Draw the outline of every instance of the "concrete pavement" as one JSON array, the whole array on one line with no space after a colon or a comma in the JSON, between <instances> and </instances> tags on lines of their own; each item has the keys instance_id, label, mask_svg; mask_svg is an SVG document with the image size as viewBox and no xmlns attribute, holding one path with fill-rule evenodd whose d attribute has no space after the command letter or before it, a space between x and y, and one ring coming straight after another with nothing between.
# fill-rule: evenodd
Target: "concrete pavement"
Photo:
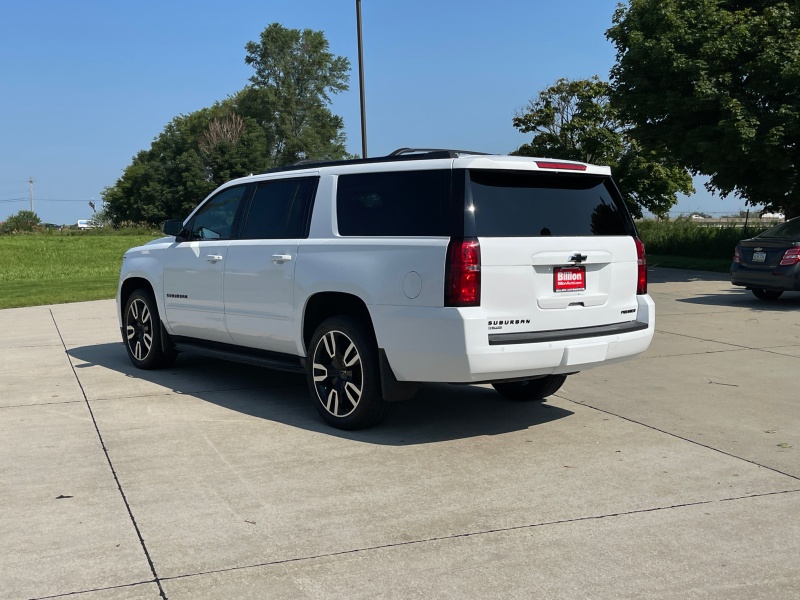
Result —
<instances>
[{"instance_id":1,"label":"concrete pavement","mask_svg":"<svg viewBox=\"0 0 800 600\"><path fill-rule=\"evenodd\" d=\"M793 365L800 352L800 294L767 304L729 285L724 275L660 269L651 272L651 292L657 303L657 336L649 352L635 361L580 373L545 404L513 403L482 387L428 386L415 400L398 405L385 424L366 432L344 433L324 427L311 404L302 377L186 355L166 371L144 372L132 368L120 342L113 301L0 310L0 598L70 597L76 600L246 598L800 598L800 420Z\"/></svg>"}]
</instances>

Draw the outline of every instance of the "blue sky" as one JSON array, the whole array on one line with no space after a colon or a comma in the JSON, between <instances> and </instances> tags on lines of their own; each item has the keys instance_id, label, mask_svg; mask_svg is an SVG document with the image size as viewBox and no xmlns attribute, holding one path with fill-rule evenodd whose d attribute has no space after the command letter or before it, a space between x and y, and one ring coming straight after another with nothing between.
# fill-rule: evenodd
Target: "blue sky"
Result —
<instances>
[{"instance_id":1,"label":"blue sky","mask_svg":"<svg viewBox=\"0 0 800 600\"><path fill-rule=\"evenodd\" d=\"M361 153L355 0L302 0L152 1L27 0L5 3L0 21L0 220L29 206L29 177L33 177L35 209L44 222L71 223L91 216L90 198L99 204L101 191L114 183L137 152L147 147L173 117L206 107L245 87L253 70L244 63L244 45L274 21L290 28L324 30L333 53L351 59L350 91L333 96L332 110L344 118L349 152ZM618 0L502 0L493 2L470 0L362 0L369 156L380 155L399 147L457 147L507 154L529 139L511 126L512 117L531 97L560 77L583 78L596 74L606 79L614 60L614 49L604 36ZM733 212L744 206L743 200L712 197L699 186L697 195L680 200L678 211Z\"/></svg>"}]
</instances>

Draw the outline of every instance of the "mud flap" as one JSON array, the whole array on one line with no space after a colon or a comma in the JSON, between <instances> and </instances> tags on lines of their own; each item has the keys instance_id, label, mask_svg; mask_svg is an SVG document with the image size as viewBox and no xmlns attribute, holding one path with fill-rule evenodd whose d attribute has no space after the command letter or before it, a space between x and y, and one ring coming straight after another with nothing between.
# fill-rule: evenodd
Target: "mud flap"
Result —
<instances>
[{"instance_id":1,"label":"mud flap","mask_svg":"<svg viewBox=\"0 0 800 600\"><path fill-rule=\"evenodd\" d=\"M399 382L396 378L389 364L384 350L379 348L379 356L381 383L383 399L388 402L394 402L408 400L414 397L420 385L418 382Z\"/></svg>"}]
</instances>

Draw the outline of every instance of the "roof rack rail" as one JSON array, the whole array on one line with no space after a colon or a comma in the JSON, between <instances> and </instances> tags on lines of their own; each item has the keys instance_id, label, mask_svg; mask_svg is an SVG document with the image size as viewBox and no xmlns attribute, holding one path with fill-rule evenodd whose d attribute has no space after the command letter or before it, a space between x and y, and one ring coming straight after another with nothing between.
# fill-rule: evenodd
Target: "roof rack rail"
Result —
<instances>
[{"instance_id":1,"label":"roof rack rail","mask_svg":"<svg viewBox=\"0 0 800 600\"><path fill-rule=\"evenodd\" d=\"M474 151L442 149L410 148L399 148L388 155L379 157L343 160L309 159L302 159L290 165L270 169L263 172L263 174L283 172L297 170L328 166L337 166L415 160L426 160L456 158L466 155L487 155L487 153Z\"/></svg>"},{"instance_id":2,"label":"roof rack rail","mask_svg":"<svg viewBox=\"0 0 800 600\"><path fill-rule=\"evenodd\" d=\"M309 158L305 159L301 159L294 162L287 166L300 166L313 165L334 162L343 162L341 161L337 161L333 159L312 159Z\"/></svg>"},{"instance_id":3,"label":"roof rack rail","mask_svg":"<svg viewBox=\"0 0 800 600\"><path fill-rule=\"evenodd\" d=\"M395 150L388 155L390 157L396 156L419 155L418 158L428 158L428 154L448 154L448 158L456 158L462 155L486 155L489 153L467 150L429 148L400 148Z\"/></svg>"}]
</instances>

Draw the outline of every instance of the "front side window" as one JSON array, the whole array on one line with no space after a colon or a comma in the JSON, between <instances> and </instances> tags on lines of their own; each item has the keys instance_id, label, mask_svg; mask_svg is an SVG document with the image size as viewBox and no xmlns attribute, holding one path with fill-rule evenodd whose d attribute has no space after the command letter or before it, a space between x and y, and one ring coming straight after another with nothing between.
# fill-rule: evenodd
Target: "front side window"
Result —
<instances>
[{"instance_id":1,"label":"front side window","mask_svg":"<svg viewBox=\"0 0 800 600\"><path fill-rule=\"evenodd\" d=\"M225 239L230 239L233 233L234 222L238 208L245 194L246 186L236 186L222 191L205 203L194 217L190 225L190 239L194 240Z\"/></svg>"},{"instance_id":2,"label":"front side window","mask_svg":"<svg viewBox=\"0 0 800 600\"><path fill-rule=\"evenodd\" d=\"M307 236L308 214L319 178L293 178L264 182L259 185L251 202L244 222L241 237L245 239L281 239L302 238Z\"/></svg>"},{"instance_id":3,"label":"front side window","mask_svg":"<svg viewBox=\"0 0 800 600\"><path fill-rule=\"evenodd\" d=\"M338 178L337 191L337 217L339 234L345 236L449 236L449 218L451 170L425 170L343 175Z\"/></svg>"}]
</instances>

